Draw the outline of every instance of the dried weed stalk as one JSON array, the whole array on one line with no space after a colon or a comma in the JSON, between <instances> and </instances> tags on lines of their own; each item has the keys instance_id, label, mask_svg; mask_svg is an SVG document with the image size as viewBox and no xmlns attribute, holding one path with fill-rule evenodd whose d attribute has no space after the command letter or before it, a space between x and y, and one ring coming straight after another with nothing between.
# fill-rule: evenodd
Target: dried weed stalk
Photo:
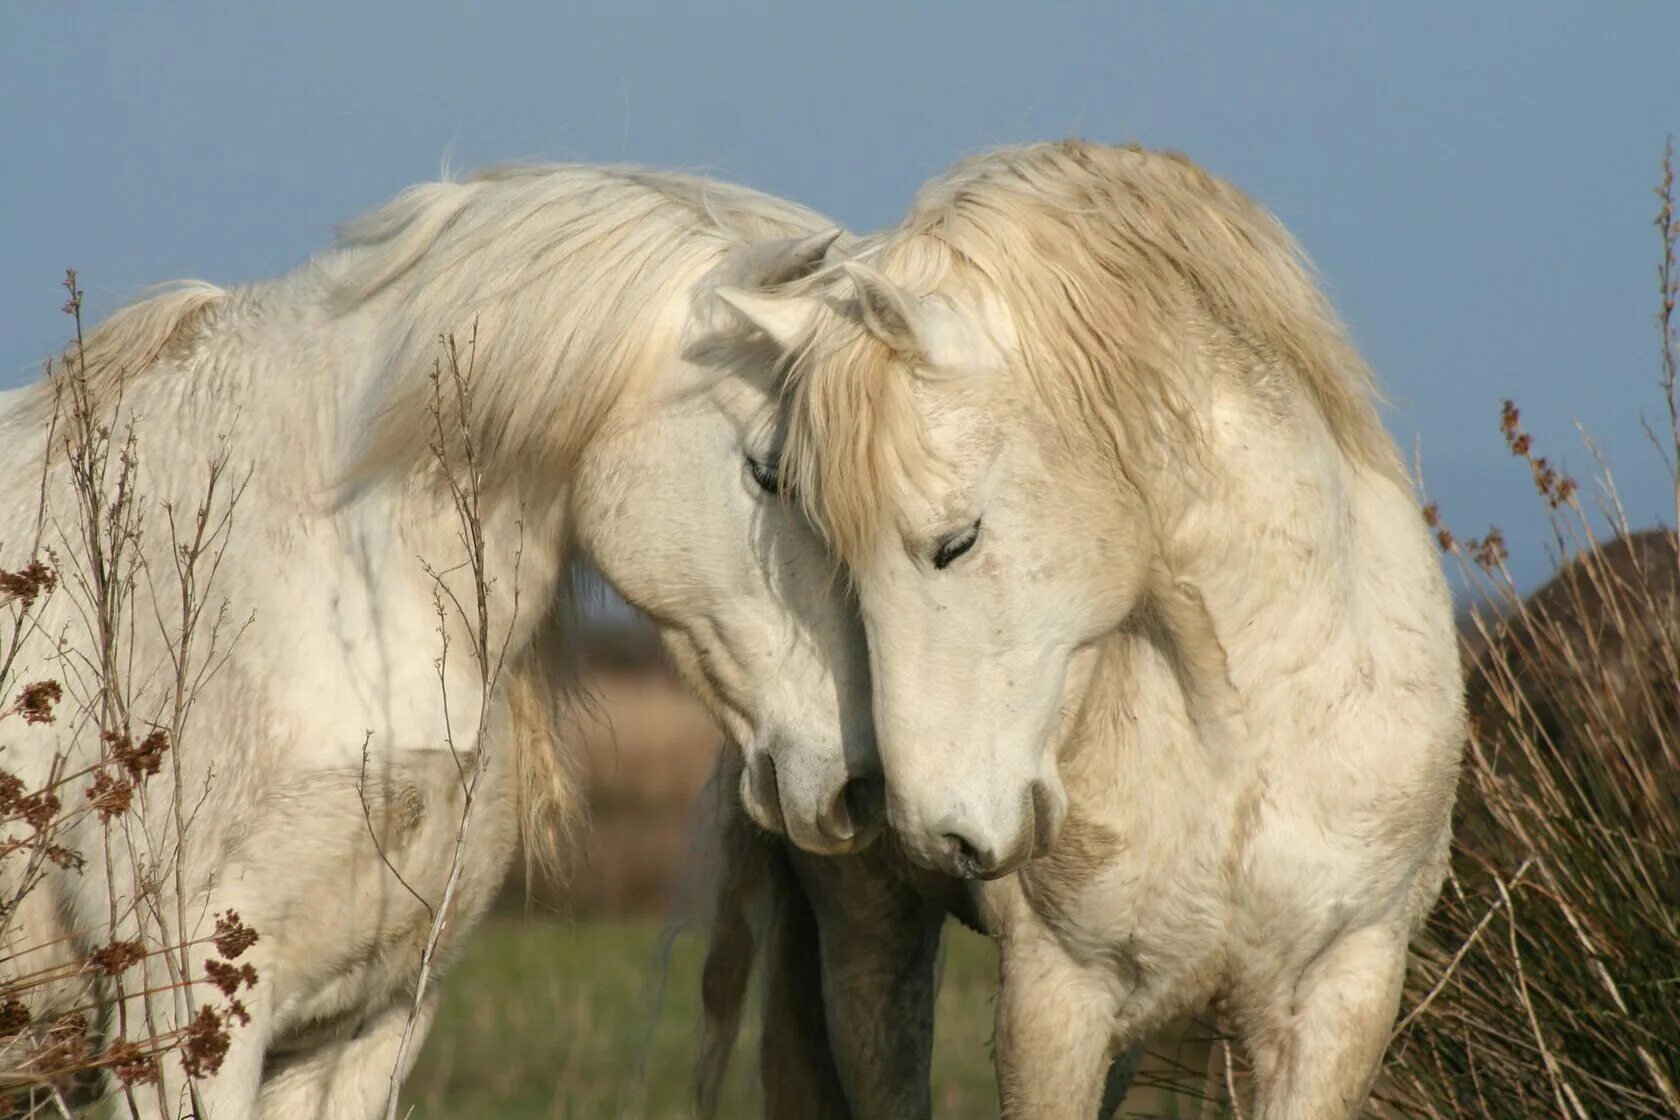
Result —
<instances>
[{"instance_id":1,"label":"dried weed stalk","mask_svg":"<svg viewBox=\"0 0 1680 1120\"><path fill-rule=\"evenodd\" d=\"M436 474L454 510L460 555L455 565L440 569L424 557L420 560L432 584L440 652L435 664L445 718L446 746L456 760L462 795L462 805L443 894L435 906L427 904L431 919L423 947L411 1006L390 1075L386 1112L387 1120L397 1120L402 1077L430 988L437 951L452 917L452 905L462 878L480 789L492 761L489 737L493 703L505 673L511 628L505 628L496 642L492 603L499 590L487 569L482 462L474 433L478 342L476 323L464 352L453 335L440 339L445 357L430 371L431 452ZM454 737L448 671L455 632L464 633L477 678L478 709L472 743L463 750ZM518 615L523 518L515 525L521 536L514 555L506 618ZM463 572L468 580L465 600L450 577ZM419 899L414 887L404 884Z\"/></svg>"}]
</instances>

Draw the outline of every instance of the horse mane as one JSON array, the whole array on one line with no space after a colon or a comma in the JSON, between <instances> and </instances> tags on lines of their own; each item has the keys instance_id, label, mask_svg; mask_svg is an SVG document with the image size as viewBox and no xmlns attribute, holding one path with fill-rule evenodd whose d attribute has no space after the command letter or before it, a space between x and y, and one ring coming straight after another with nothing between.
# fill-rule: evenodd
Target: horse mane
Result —
<instances>
[{"instance_id":1,"label":"horse mane","mask_svg":"<svg viewBox=\"0 0 1680 1120\"><path fill-rule=\"evenodd\" d=\"M731 278L721 264L749 261L755 243L828 229L833 224L804 207L748 188L689 174L623 166L522 164L493 166L461 180L418 184L337 231L334 244L288 279L245 287L240 300L258 308L317 293L334 321L369 310L375 368L368 378L366 437L341 480L349 489L397 473L424 473L436 463L431 372L447 372L452 354L475 383L472 430L487 492L499 493L532 482L546 491L564 477L620 395L674 351L692 315L704 313L706 289ZM108 408L126 383L207 338L235 294L207 283L181 280L116 311L67 352L63 362L81 366L93 404ZM51 383L44 385L37 406L54 408Z\"/></svg>"},{"instance_id":2,"label":"horse mane","mask_svg":"<svg viewBox=\"0 0 1680 1120\"><path fill-rule=\"evenodd\" d=\"M1200 446L1213 377L1232 378L1284 415L1287 394L1299 394L1313 406L1345 455L1390 477L1403 478L1402 467L1377 415L1375 381L1313 279L1310 263L1282 225L1262 207L1181 155L1069 141L995 151L969 159L923 188L902 224L866 240L852 253L918 297L944 286L1005 305L1014 322L1026 380L1066 433L1124 456L1141 452L1164 461ZM785 471L843 555L857 555L874 532L884 486L933 469L900 358L846 314L815 318L789 372L797 412ZM807 283L806 290L835 283L832 270Z\"/></svg>"},{"instance_id":3,"label":"horse mane","mask_svg":"<svg viewBox=\"0 0 1680 1120\"><path fill-rule=\"evenodd\" d=\"M209 333L219 309L231 298L226 290L206 282L186 280L158 285L150 295L123 306L85 334L79 347L73 340L62 354L52 376L42 382L25 415L31 421L44 421L46 413L63 405L57 398L59 377L66 374L76 377L79 392L86 392L88 406L99 415L111 409L130 380L149 371L162 362L186 353Z\"/></svg>"},{"instance_id":4,"label":"horse mane","mask_svg":"<svg viewBox=\"0 0 1680 1120\"><path fill-rule=\"evenodd\" d=\"M476 381L473 432L489 489L529 481L546 489L563 479L622 393L673 352L697 307L696 285L732 254L744 256L755 242L817 231L830 225L812 211L746 188L681 174L635 168L563 165L494 166L462 182L421 183L340 231L335 253L321 262L334 315L345 316L376 305L386 311L373 392L371 436L351 475L362 480L391 471L422 469L435 457L430 372L449 363L448 339Z\"/></svg>"}]
</instances>

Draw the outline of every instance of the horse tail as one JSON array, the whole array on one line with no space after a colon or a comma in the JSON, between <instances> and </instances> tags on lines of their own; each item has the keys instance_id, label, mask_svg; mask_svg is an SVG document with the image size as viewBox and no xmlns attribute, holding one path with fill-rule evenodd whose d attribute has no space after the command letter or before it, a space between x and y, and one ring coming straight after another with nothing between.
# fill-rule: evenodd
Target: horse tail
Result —
<instances>
[{"instance_id":1,"label":"horse tail","mask_svg":"<svg viewBox=\"0 0 1680 1120\"><path fill-rule=\"evenodd\" d=\"M739 1033L759 943L766 932L772 910L777 902L775 853L770 839L759 834L734 795L740 764L733 751L727 750L711 780L718 810L718 858L711 936L702 972L702 1027L692 1089L695 1115L710 1120L716 1116L728 1064Z\"/></svg>"}]
</instances>

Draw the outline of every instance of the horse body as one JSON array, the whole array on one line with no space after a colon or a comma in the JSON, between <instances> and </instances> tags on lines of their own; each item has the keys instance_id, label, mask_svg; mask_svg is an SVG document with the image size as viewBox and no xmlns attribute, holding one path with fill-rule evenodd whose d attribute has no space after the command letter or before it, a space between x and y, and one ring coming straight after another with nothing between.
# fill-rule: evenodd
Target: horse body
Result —
<instances>
[{"instance_id":1,"label":"horse body","mask_svg":"<svg viewBox=\"0 0 1680 1120\"><path fill-rule=\"evenodd\" d=\"M208 339L161 342L175 350L124 384L113 432L135 423L140 485L151 503L139 540L147 579L137 591L128 660L141 667L126 699L134 727L169 726L174 695L168 670L174 630L146 615L167 610L174 559L164 509L187 518L203 498L204 473L222 438L236 441L238 462L252 468L211 594L228 596L230 632L251 617L231 659L198 688L175 775L150 780L134 818L120 822L110 846L99 814L81 815L60 841L91 859L82 874L54 876L38 890L63 909L70 957L107 941L135 938L155 943L182 911L189 926L163 942L205 937L215 915L232 909L261 933L252 955L263 981L251 1046L237 1048L205 1094L212 1108L255 1099L265 1053L324 1025L396 1008L413 985L430 915L384 871L380 847L417 892L436 899L448 870L460 799L456 760L445 744L474 742L478 687L468 659L460 658L446 671L455 706L446 721L436 669L408 652L437 645L437 622L414 557L454 555L440 517L398 509L389 494L367 494L335 510L323 509L339 425L309 413L341 390L321 356L347 323L265 321L255 299L219 294L192 314L218 320ZM456 927L469 926L487 904L512 852L516 795L511 765L499 761L480 790L477 827L469 833ZM8 760L31 789L49 785L55 765L70 773L97 765L104 746L80 719L11 731ZM39 616L42 642L23 651L29 673L71 682L84 670L51 648L56 638L75 648L91 640L73 596L60 593ZM46 475L51 545L66 570L85 570L89 557L70 527L68 464L58 451ZM2 470L12 479L36 478L46 456L37 398L13 409ZM149 1013L163 1025L182 1021L161 958L126 986L164 989L161 999L131 999L125 1014L131 1038ZM0 539L17 548L33 540L35 509L28 499L7 504ZM161 920L137 911L137 883L159 877ZM384 802L412 804L405 828L386 830ZM168 1112L183 1106L175 1082L165 1102L142 1088L139 1100ZM523 616L502 621L526 642L536 614L535 597ZM176 841L175 800L191 822ZM45 939L37 926L16 930L23 943ZM306 354L292 353L291 332L302 329ZM184 316L169 334L202 327ZM194 970L211 950L201 945L192 952ZM95 334L94 345L132 346Z\"/></svg>"},{"instance_id":2,"label":"horse body","mask_svg":"<svg viewBox=\"0 0 1680 1120\"><path fill-rule=\"evenodd\" d=\"M1255 1061L1265 1116L1351 1116L1379 1060L1399 997L1407 942L1434 898L1446 861L1445 813L1456 777L1455 718L1439 666L1450 663L1450 633L1432 599L1397 595L1387 580L1347 580L1343 554L1308 545L1335 536L1340 504L1304 510L1280 495L1317 493L1280 473L1241 470L1269 518L1209 517L1207 540L1187 540L1177 577L1195 586L1217 626L1241 707L1241 729L1212 728L1185 698L1175 638L1155 621L1124 630L1100 648L1074 731L1060 751L1071 810L1055 847L983 891L1005 939L1001 1033L1019 1068L1011 1078L1024 1115L1041 1115L1038 1063L1056 1060L1067 1075L1099 1061L1109 1046L1142 1040L1174 1018L1212 1004ZM1386 546L1380 567L1356 565L1360 574L1432 565L1410 496L1388 480L1369 480L1360 527ZM1218 523L1252 525L1271 519L1276 532L1251 537L1241 551L1220 549ZM1048 981L1087 1012L1072 1019L1041 995ZM1233 457L1240 462L1265 442L1250 430ZM1315 612L1313 599L1343 597L1345 610ZM1297 664L1280 673L1279 651L1296 650Z\"/></svg>"},{"instance_id":3,"label":"horse body","mask_svg":"<svg viewBox=\"0 0 1680 1120\"><path fill-rule=\"evenodd\" d=\"M786 472L850 568L870 640L877 731L894 829L914 860L981 881L983 920L1001 942L998 1071L1009 1115L1088 1117L1098 1108L1107 1061L1170 1019L1211 1003L1254 1060L1258 1114L1267 1119L1354 1116L1376 1071L1397 1008L1410 936L1440 889L1465 726L1447 587L1393 450L1366 396L1365 373L1279 226L1236 192L1180 159L1068 142L982 156L925 189L905 225L859 244L845 268L788 291L724 295L796 358Z\"/></svg>"},{"instance_id":4,"label":"horse body","mask_svg":"<svg viewBox=\"0 0 1680 1120\"><path fill-rule=\"evenodd\" d=\"M185 532L204 495L209 462L227 456L211 523L241 483L210 595L228 604L217 647L201 679L170 771L144 783L134 811L111 825L83 812L59 840L89 858L83 873L50 871L11 929L24 947L68 935L60 950L72 960L113 939L195 941L185 971L197 980L215 915L234 909L260 936L251 954L260 979L219 1073L195 1084L209 1115L363 1117L381 1110L418 984L421 955L463 834L459 876L434 965L442 969L497 890L523 824L539 833L571 809L546 726L558 695L569 565L580 555L658 623L681 668L760 774L742 793L754 816L827 851L851 842L841 789L870 756L857 631L831 588L820 544L755 488L745 465L763 438L768 366L722 367L690 352L706 339L708 285L809 267L833 238L810 212L739 188L630 170L558 167L493 173L472 182L424 185L349 229L332 252L280 279L227 292L193 285L126 308L88 337L84 375L119 444L132 421L144 522L128 632L121 639L123 727L172 727L171 674L180 634L170 511ZM49 388L9 396L0 423L0 470L11 480L46 478L40 536L34 488L17 488L0 509L5 568L50 549L66 585L43 603L18 665L18 679L61 678L67 696L56 723L8 728L7 763L31 790L101 762L99 676L69 652L87 643L88 610L69 573L87 569L60 427L48 446ZM181 958L159 953L116 986L87 983L106 1009L108 1036L183 1026L192 1011L169 971ZM506 659L485 697L463 523L439 472L450 458L458 472L480 471L487 664ZM174 1115L189 1105L182 1071L167 1061L161 1084L136 1091L147 1114ZM450 372L428 381L448 333L473 382L473 407L452 412ZM482 750L484 769L466 828L466 788ZM434 996L417 1013L422 1037ZM477 467L460 458L470 435Z\"/></svg>"}]
</instances>

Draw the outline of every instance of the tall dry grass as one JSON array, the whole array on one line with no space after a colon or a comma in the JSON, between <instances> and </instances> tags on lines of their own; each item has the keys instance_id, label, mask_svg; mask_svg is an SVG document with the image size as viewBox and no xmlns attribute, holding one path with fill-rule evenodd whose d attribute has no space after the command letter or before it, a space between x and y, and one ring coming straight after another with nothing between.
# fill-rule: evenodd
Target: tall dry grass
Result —
<instances>
[{"instance_id":1,"label":"tall dry grass","mask_svg":"<svg viewBox=\"0 0 1680 1120\"><path fill-rule=\"evenodd\" d=\"M1618 499L1613 479L1592 445L1604 498L1589 508L1575 482L1542 456L1509 401L1500 422L1509 449L1525 466L1550 517L1555 549L1569 560L1549 584L1525 600L1515 590L1498 530L1464 542L1436 524L1443 550L1460 564L1482 601L1465 644L1471 743L1460 796L1453 872L1417 956L1406 1013L1397 1027L1379 1097L1404 1116L1501 1118L1680 1117L1680 549L1670 529L1634 533ZM1677 396L1677 221L1670 145L1659 188L1660 376L1670 425L1653 443L1668 461L1680 516L1680 400Z\"/></svg>"}]
</instances>

